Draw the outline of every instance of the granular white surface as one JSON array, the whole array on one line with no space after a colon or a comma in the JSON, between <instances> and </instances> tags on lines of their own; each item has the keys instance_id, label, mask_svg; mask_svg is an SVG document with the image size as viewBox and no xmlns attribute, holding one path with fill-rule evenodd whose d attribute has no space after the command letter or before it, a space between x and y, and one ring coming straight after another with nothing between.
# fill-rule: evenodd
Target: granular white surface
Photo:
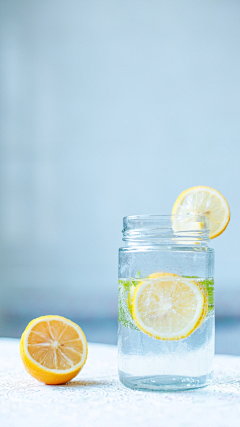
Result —
<instances>
[{"instance_id":1,"label":"granular white surface","mask_svg":"<svg viewBox=\"0 0 240 427\"><path fill-rule=\"evenodd\" d=\"M180 392L148 392L131 390L123 386L118 379L117 368L117 347L99 344L89 344L89 354L87 362L81 373L68 384L60 386L46 386L33 379L25 370L22 364L19 353L19 339L2 339L0 341L0 425L6 427L32 426L37 427L105 427L109 426L114 427L126 426L137 427L173 427L199 427L204 425L214 427L239 427L240 423L240 357L220 355L215 357L215 377L211 386L195 390Z\"/></svg>"}]
</instances>

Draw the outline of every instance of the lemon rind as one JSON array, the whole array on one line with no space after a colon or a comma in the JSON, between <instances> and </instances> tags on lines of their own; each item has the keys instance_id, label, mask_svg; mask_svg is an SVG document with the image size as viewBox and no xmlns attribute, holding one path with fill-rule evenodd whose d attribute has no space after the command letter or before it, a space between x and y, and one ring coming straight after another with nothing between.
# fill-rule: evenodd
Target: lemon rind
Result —
<instances>
[{"instance_id":1,"label":"lemon rind","mask_svg":"<svg viewBox=\"0 0 240 427\"><path fill-rule=\"evenodd\" d=\"M130 287L127 299L127 302L130 313L132 316L132 304L133 298L135 287L132 283L132 285Z\"/></svg>"}]
</instances>

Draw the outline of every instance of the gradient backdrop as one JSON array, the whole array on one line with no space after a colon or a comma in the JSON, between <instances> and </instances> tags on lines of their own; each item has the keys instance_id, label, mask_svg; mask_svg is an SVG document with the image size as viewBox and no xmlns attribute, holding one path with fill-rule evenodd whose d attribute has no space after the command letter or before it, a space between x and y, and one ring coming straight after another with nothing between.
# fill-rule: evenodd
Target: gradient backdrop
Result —
<instances>
[{"instance_id":1,"label":"gradient backdrop","mask_svg":"<svg viewBox=\"0 0 240 427\"><path fill-rule=\"evenodd\" d=\"M191 186L207 185L219 189L229 202L232 214L231 221L225 233L210 244L216 251L216 310L218 317L240 316L239 250L240 232L239 222L240 132L240 2L232 0L166 1L160 0L42 1L0 0L1 67L0 214L0 317L3 323L9 319L32 318L43 314L54 313L81 319L115 319L117 315L117 252L121 242L122 217L131 214L170 213L174 202L180 192Z\"/></svg>"}]
</instances>

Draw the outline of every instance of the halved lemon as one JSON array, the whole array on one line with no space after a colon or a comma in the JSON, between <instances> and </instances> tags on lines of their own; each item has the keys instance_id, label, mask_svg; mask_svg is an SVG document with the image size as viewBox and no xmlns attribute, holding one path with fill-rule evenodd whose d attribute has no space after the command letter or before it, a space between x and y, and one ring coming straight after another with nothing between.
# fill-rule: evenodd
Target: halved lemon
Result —
<instances>
[{"instance_id":1,"label":"halved lemon","mask_svg":"<svg viewBox=\"0 0 240 427\"><path fill-rule=\"evenodd\" d=\"M177 199L173 207L172 212L173 215L184 215L188 214L195 215L203 215L209 218L209 227L210 231L209 236L212 239L221 234L227 226L230 220L230 211L228 203L222 194L218 191L210 187L204 186L197 186L188 189L182 192ZM190 230L187 219L184 227L182 216L180 225L181 231L186 230ZM201 229L201 223L194 223L193 230ZM177 226L177 221L175 221L175 226Z\"/></svg>"},{"instance_id":2,"label":"halved lemon","mask_svg":"<svg viewBox=\"0 0 240 427\"><path fill-rule=\"evenodd\" d=\"M178 340L188 337L203 321L207 313L207 294L205 288L193 280L174 275L169 274L161 277L146 279L139 283L134 292L132 304L132 313L134 321L140 330L149 335L162 340Z\"/></svg>"},{"instance_id":3,"label":"halved lemon","mask_svg":"<svg viewBox=\"0 0 240 427\"><path fill-rule=\"evenodd\" d=\"M47 384L62 384L68 382L77 375L82 368L86 361L88 349L86 338L82 330L78 325L63 317L54 315L50 315L37 318L30 322L22 335L20 343L20 352L22 360L26 369L34 378Z\"/></svg>"}]
</instances>

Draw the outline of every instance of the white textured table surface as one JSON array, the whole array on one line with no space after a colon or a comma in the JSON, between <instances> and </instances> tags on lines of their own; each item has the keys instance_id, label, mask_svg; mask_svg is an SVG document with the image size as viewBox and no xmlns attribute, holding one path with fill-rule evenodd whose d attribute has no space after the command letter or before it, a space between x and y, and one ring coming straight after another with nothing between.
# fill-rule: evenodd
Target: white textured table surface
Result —
<instances>
[{"instance_id":1,"label":"white textured table surface","mask_svg":"<svg viewBox=\"0 0 240 427\"><path fill-rule=\"evenodd\" d=\"M15 339L0 339L0 427L26 427L30 426L39 427L108 427L129 426L160 427L164 426L189 427L207 426L214 427L240 427L240 357L228 356L215 356L215 377L212 385L198 390L171 393L134 391L121 385L118 379L117 370L117 350L115 346L96 344L89 344L89 355L86 365L77 377L66 385L58 386L47 386L40 383L27 374L22 364L19 353L19 341Z\"/></svg>"}]
</instances>

